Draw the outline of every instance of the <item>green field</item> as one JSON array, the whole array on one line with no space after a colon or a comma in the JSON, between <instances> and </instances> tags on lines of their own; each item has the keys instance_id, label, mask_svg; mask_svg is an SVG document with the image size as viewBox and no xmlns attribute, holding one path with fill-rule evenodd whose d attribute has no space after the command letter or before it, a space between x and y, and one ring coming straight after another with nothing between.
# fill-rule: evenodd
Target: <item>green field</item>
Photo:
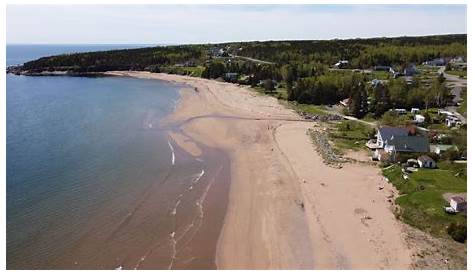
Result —
<instances>
[{"instance_id":1,"label":"green field","mask_svg":"<svg viewBox=\"0 0 474 274\"><path fill-rule=\"evenodd\" d=\"M186 75L196 77L201 77L203 70L204 72L204 67L202 66L188 67L170 66L166 66L164 67L160 67L160 72L174 74L182 75Z\"/></svg>"},{"instance_id":2,"label":"green field","mask_svg":"<svg viewBox=\"0 0 474 274\"><path fill-rule=\"evenodd\" d=\"M253 87L253 88L256 92L274 97L278 99L287 100L288 94L287 96L287 91L285 87L279 87L272 91L265 90L263 87L256 86L258 87Z\"/></svg>"},{"instance_id":3,"label":"green field","mask_svg":"<svg viewBox=\"0 0 474 274\"><path fill-rule=\"evenodd\" d=\"M467 71L445 71L445 73L452 75L459 76L464 77L462 78L467 78Z\"/></svg>"},{"instance_id":4,"label":"green field","mask_svg":"<svg viewBox=\"0 0 474 274\"><path fill-rule=\"evenodd\" d=\"M462 95L463 100L461 104L458 109L458 112L465 116L467 115L467 92L464 92Z\"/></svg>"},{"instance_id":5,"label":"green field","mask_svg":"<svg viewBox=\"0 0 474 274\"><path fill-rule=\"evenodd\" d=\"M442 196L445 193L465 193L467 190L467 168L466 164L454 164L447 162L441 162L438 169L420 169L416 172L409 174L409 180L403 179L400 165L395 165L389 168L383 170L383 173L398 190L401 196L397 198L396 202L400 207L399 217L407 223L422 230L426 231L436 236L447 236L446 227L452 223L457 223L466 224L466 217L461 214L451 215L444 212L444 207L447 203Z\"/></svg>"},{"instance_id":6,"label":"green field","mask_svg":"<svg viewBox=\"0 0 474 274\"><path fill-rule=\"evenodd\" d=\"M343 121L336 123L333 130L329 133L330 140L335 144L337 150L347 150L345 149L359 150L365 147L365 143L374 136L375 133L373 128L356 121L343 120Z\"/></svg>"},{"instance_id":7,"label":"green field","mask_svg":"<svg viewBox=\"0 0 474 274\"><path fill-rule=\"evenodd\" d=\"M290 102L288 102L288 106L298 112L303 112L307 114L314 115L323 115L328 114L328 112L325 108L324 106L313 105L307 104L302 104L292 101Z\"/></svg>"},{"instance_id":8,"label":"green field","mask_svg":"<svg viewBox=\"0 0 474 274\"><path fill-rule=\"evenodd\" d=\"M372 71L370 74L370 75L372 79L385 80L389 80L391 78L391 74L389 72L385 71Z\"/></svg>"}]
</instances>

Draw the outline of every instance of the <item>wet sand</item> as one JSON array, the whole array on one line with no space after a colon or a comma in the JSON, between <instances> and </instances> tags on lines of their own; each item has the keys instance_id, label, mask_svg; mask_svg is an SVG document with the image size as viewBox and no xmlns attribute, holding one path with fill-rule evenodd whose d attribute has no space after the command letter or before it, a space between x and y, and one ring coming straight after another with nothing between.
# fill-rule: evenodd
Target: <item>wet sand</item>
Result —
<instances>
[{"instance_id":1,"label":"wet sand","mask_svg":"<svg viewBox=\"0 0 474 274\"><path fill-rule=\"evenodd\" d=\"M230 190L224 223L217 243L215 258L217 269L409 269L411 263L410 252L404 240L402 225L394 218L387 200L390 190L386 183L384 192L379 190L379 185L383 183L379 170L375 167L358 164L349 164L342 169L334 169L324 165L320 157L315 151L305 131L315 123L301 121L300 117L292 111L283 107L273 98L258 95L250 89L231 84L183 76L142 72L110 72L109 75L156 79L190 85L192 89L183 89L181 100L175 111L164 123L177 125L181 131L174 135L175 142L191 155L200 155L200 144L223 151L228 155L230 162Z\"/></svg>"}]
</instances>

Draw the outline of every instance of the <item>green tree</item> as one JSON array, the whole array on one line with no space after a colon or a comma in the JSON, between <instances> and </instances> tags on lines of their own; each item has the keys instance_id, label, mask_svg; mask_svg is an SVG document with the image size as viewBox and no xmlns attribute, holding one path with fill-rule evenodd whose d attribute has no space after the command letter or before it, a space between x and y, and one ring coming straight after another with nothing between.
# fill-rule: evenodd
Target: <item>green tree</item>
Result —
<instances>
[{"instance_id":1,"label":"green tree","mask_svg":"<svg viewBox=\"0 0 474 274\"><path fill-rule=\"evenodd\" d=\"M351 102L349 108L349 112L354 116L358 118L362 118L367 112L367 91L365 86L363 82L360 81L355 83L355 85L352 90L351 95Z\"/></svg>"},{"instance_id":2,"label":"green tree","mask_svg":"<svg viewBox=\"0 0 474 274\"><path fill-rule=\"evenodd\" d=\"M373 95L374 100L372 102L374 114L377 117L379 117L385 113L390 107L390 98L388 94L388 91L386 86L381 84L379 84L375 87L374 92L374 97Z\"/></svg>"},{"instance_id":3,"label":"green tree","mask_svg":"<svg viewBox=\"0 0 474 274\"><path fill-rule=\"evenodd\" d=\"M268 91L274 91L275 89L274 83L272 79L266 79L263 84L265 90Z\"/></svg>"}]
</instances>

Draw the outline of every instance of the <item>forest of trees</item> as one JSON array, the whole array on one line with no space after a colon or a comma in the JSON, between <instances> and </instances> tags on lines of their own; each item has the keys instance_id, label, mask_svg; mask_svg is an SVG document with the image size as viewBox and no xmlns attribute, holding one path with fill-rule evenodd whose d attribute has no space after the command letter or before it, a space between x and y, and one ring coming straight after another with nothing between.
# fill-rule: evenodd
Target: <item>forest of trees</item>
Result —
<instances>
[{"instance_id":1,"label":"forest of trees","mask_svg":"<svg viewBox=\"0 0 474 274\"><path fill-rule=\"evenodd\" d=\"M68 54L40 58L40 59L25 63L21 69L34 72L49 71L93 72L100 72L114 70L152 70L154 67L174 65L178 63L190 61L197 63L202 63L206 58L205 50L203 46L191 46L168 46L132 49L116 50Z\"/></svg>"},{"instance_id":2,"label":"forest of trees","mask_svg":"<svg viewBox=\"0 0 474 274\"><path fill-rule=\"evenodd\" d=\"M351 68L368 68L377 65L403 65L409 63L419 63L434 58L456 56L466 56L467 51L466 44L466 35L447 35L416 37L382 38L362 39L334 40L316 41L272 41L229 44L230 47L237 48L236 52L240 55L273 62L280 64L301 63L316 63L333 64L340 60L348 60Z\"/></svg>"},{"instance_id":3,"label":"forest of trees","mask_svg":"<svg viewBox=\"0 0 474 274\"><path fill-rule=\"evenodd\" d=\"M296 66L298 73L298 77L306 77L316 75L316 71L329 66L342 59L348 60L351 68L367 68L377 65L405 65L411 63L419 63L434 58L452 56L467 56L467 36L463 34L458 35L446 35L415 37L383 38L335 40L289 41L245 42L193 45L167 46L70 54L47 57L25 63L22 69L31 71L66 70L85 72L99 72L109 70L146 70L158 66L167 66L190 61L197 65L214 66L214 62L209 62L209 51L213 48L225 48L230 54L244 56L274 62L275 71L286 65ZM260 69L257 63L245 62L246 64L238 68L230 67L220 71L232 71L250 74ZM275 81L282 73L272 73Z\"/></svg>"},{"instance_id":4,"label":"forest of trees","mask_svg":"<svg viewBox=\"0 0 474 274\"><path fill-rule=\"evenodd\" d=\"M434 58L459 56L466 57L467 47L467 36L463 34L416 37L381 38L315 41L278 41L169 46L70 54L46 57L26 63L16 70L29 72L56 71L67 71L75 73L102 72L112 70L140 70L172 73L178 71L193 72L195 76L213 79L218 78L225 78L226 73L236 73L240 76L247 76L244 84L255 85L262 83L274 90L274 82L284 83L288 93L288 100L309 104L335 104L344 99L351 98L349 112L356 117L363 117L367 112L379 117L391 108L402 108L417 107L422 108L445 106L449 98L449 94L440 78L427 85L415 77L413 84L409 86L401 79L392 79L386 84L373 87L369 84L370 80L366 74L349 71L331 71L329 67L340 59L348 60L351 68L369 68L375 65L389 65L396 68L401 68L413 63L417 64ZM249 57L271 62L256 62L241 58L232 58L231 55ZM200 66L198 70L171 69L183 66ZM225 49L225 55L213 56L213 49Z\"/></svg>"}]
</instances>

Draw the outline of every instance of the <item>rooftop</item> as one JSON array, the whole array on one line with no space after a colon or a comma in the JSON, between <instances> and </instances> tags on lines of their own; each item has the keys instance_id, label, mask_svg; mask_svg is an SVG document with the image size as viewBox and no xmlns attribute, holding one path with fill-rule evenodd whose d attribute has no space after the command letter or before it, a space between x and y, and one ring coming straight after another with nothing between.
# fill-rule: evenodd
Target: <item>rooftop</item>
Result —
<instances>
[{"instance_id":1,"label":"rooftop","mask_svg":"<svg viewBox=\"0 0 474 274\"><path fill-rule=\"evenodd\" d=\"M379 130L379 132L381 136L384 141L389 139L395 136L408 136L409 131L408 130L407 128L393 127L381 127Z\"/></svg>"},{"instance_id":2,"label":"rooftop","mask_svg":"<svg viewBox=\"0 0 474 274\"><path fill-rule=\"evenodd\" d=\"M418 136L395 136L387 141L388 145L394 146L396 151L403 152L429 152L429 143L427 138L426 137Z\"/></svg>"},{"instance_id":3,"label":"rooftop","mask_svg":"<svg viewBox=\"0 0 474 274\"><path fill-rule=\"evenodd\" d=\"M457 196L455 196L450 199L458 203L461 203L466 201L463 197Z\"/></svg>"}]
</instances>

